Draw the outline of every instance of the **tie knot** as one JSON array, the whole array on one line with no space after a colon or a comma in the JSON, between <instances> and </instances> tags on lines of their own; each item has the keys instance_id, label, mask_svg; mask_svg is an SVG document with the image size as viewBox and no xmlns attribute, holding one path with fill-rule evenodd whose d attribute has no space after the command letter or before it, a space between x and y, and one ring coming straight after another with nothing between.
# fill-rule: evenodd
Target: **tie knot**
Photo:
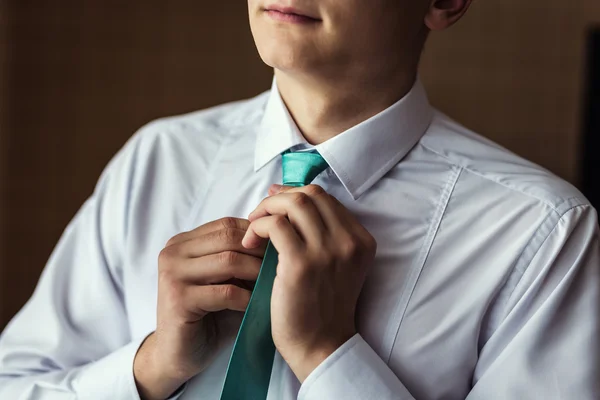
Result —
<instances>
[{"instance_id":1,"label":"tie knot","mask_svg":"<svg viewBox=\"0 0 600 400\"><path fill-rule=\"evenodd\" d=\"M288 150L282 154L283 184L289 186L304 186L310 184L316 176L325 170L329 166L323 158L316 150L311 152L291 152Z\"/></svg>"}]
</instances>

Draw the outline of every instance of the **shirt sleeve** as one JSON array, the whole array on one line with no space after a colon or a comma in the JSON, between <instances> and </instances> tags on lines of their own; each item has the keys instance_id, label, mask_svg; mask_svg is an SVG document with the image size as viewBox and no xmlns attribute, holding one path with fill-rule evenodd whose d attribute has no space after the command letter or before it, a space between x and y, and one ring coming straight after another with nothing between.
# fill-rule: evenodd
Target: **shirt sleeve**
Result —
<instances>
[{"instance_id":1,"label":"shirt sleeve","mask_svg":"<svg viewBox=\"0 0 600 400\"><path fill-rule=\"evenodd\" d=\"M106 167L92 195L84 204L66 228L43 271L32 297L8 325L0 337L0 399L31 400L70 399L139 399L133 375L133 360L140 345L149 332L138 338L132 338L130 334L122 284L122 269L124 250L127 240L127 212L130 188L133 183L134 167L139 138L136 134Z\"/></svg>"},{"instance_id":2,"label":"shirt sleeve","mask_svg":"<svg viewBox=\"0 0 600 400\"><path fill-rule=\"evenodd\" d=\"M333 353L312 372L303 383L299 391L298 400L368 399L387 400L409 400L414 399L401 382L387 365L359 334L356 334Z\"/></svg>"},{"instance_id":3,"label":"shirt sleeve","mask_svg":"<svg viewBox=\"0 0 600 400\"><path fill-rule=\"evenodd\" d=\"M467 400L493 399L565 399L592 400L600 398L600 249L598 222L596 212L590 205L580 205L569 209L561 215L557 213L541 227L540 235L534 238L523 254L523 270L517 265L517 273L523 274L514 287L505 307L504 316L489 339L482 348L473 379L473 387Z\"/></svg>"},{"instance_id":4,"label":"shirt sleeve","mask_svg":"<svg viewBox=\"0 0 600 400\"><path fill-rule=\"evenodd\" d=\"M474 373L472 388L466 400L547 399L571 399L592 400L600 398L600 273L600 246L597 215L592 206L578 206L548 220L523 255L527 262L521 278L513 290L505 310L506 316L481 351ZM338 349L311 373L301 386L298 400L359 399L406 400L414 399L402 382L358 333Z\"/></svg>"}]
</instances>

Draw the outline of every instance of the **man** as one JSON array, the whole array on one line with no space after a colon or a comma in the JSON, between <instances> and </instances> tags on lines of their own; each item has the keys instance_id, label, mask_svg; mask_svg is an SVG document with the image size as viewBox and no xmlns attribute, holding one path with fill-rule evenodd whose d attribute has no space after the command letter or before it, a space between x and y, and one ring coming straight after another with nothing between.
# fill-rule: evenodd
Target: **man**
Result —
<instances>
[{"instance_id":1,"label":"man","mask_svg":"<svg viewBox=\"0 0 600 400\"><path fill-rule=\"evenodd\" d=\"M272 90L253 99L155 122L141 129L107 166L95 191L69 225L51 257L32 298L8 326L0 339L0 399L219 399L235 338L269 239L280 254L271 305L272 337L276 350L267 399L599 399L600 253L596 212L577 190L557 177L456 124L430 106L416 74L419 56L429 31L444 29L462 18L471 0L248 0L251 27L261 58L276 71ZM329 167L308 186L270 186L282 182L282 152L296 153L317 150Z\"/></svg>"}]
</instances>

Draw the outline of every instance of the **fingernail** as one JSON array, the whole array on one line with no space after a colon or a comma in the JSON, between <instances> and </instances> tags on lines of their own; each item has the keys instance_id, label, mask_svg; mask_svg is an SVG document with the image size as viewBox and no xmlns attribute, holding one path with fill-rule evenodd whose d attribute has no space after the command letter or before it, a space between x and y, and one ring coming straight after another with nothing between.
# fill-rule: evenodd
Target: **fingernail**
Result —
<instances>
[{"instance_id":1,"label":"fingernail","mask_svg":"<svg viewBox=\"0 0 600 400\"><path fill-rule=\"evenodd\" d=\"M277 184L273 184L269 189L270 192L275 193L279 193L283 187L282 185Z\"/></svg>"},{"instance_id":2,"label":"fingernail","mask_svg":"<svg viewBox=\"0 0 600 400\"><path fill-rule=\"evenodd\" d=\"M249 235L245 235L241 242L243 247L248 248L250 248L254 245L251 243L249 243L249 239L246 237Z\"/></svg>"}]
</instances>

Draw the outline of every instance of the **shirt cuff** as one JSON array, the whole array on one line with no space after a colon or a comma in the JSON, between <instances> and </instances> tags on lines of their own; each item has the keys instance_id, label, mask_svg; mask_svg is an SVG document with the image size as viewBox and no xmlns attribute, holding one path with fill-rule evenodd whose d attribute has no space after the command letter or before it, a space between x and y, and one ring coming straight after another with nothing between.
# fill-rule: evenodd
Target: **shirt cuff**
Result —
<instances>
[{"instance_id":1,"label":"shirt cuff","mask_svg":"<svg viewBox=\"0 0 600 400\"><path fill-rule=\"evenodd\" d=\"M344 399L413 400L413 397L383 360L375 352L360 335L356 334L333 353L310 374L301 386L298 396L298 400Z\"/></svg>"},{"instance_id":2,"label":"shirt cuff","mask_svg":"<svg viewBox=\"0 0 600 400\"><path fill-rule=\"evenodd\" d=\"M141 400L135 381L133 369L134 361L137 352L147 336L145 336L132 342L103 358L84 367L75 383L78 398L82 400L107 400L122 399ZM175 400L182 395L187 385L183 384L168 400Z\"/></svg>"},{"instance_id":3,"label":"shirt cuff","mask_svg":"<svg viewBox=\"0 0 600 400\"><path fill-rule=\"evenodd\" d=\"M84 367L75 383L77 393L80 399L85 400L93 400L126 399L140 400L135 381L133 371L133 365L135 356L140 346L146 338L145 336L134 341L114 352L95 362L91 363Z\"/></svg>"}]
</instances>

